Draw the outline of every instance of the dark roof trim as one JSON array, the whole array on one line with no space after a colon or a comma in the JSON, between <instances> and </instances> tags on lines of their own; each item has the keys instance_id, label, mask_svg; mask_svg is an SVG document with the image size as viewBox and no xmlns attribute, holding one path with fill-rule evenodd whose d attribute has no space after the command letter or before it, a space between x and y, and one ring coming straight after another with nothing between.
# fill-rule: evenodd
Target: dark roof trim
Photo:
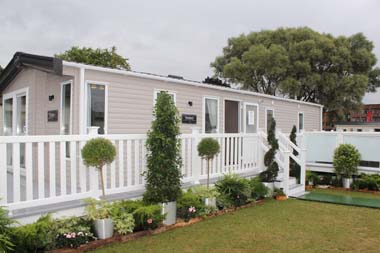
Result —
<instances>
[{"instance_id":1,"label":"dark roof trim","mask_svg":"<svg viewBox=\"0 0 380 253\"><path fill-rule=\"evenodd\" d=\"M369 122L339 122L334 125L339 126L345 125L348 126L380 126L380 122L376 121L373 121Z\"/></svg>"},{"instance_id":2,"label":"dark roof trim","mask_svg":"<svg viewBox=\"0 0 380 253\"><path fill-rule=\"evenodd\" d=\"M41 70L42 71L52 73L59 75L62 75L62 60L54 57L49 57L37 55L29 54L21 52L16 52L11 60L3 71L0 76L0 95L4 91L6 87L10 84L21 70L25 67L29 67Z\"/></svg>"}]
</instances>

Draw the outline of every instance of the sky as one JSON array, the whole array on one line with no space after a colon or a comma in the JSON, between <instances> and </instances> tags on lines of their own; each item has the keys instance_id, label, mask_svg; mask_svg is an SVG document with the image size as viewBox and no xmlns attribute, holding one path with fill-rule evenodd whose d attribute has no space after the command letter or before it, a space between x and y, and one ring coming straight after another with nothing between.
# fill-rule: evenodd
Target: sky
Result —
<instances>
[{"instance_id":1,"label":"sky","mask_svg":"<svg viewBox=\"0 0 380 253\"><path fill-rule=\"evenodd\" d=\"M361 32L370 40L374 42L376 56L380 60L380 0L233 0L193 0L189 1L179 0L148 1L144 0L32 0L0 0L0 65L4 67L16 51L20 51L51 56L57 53L63 52L72 46L108 48L114 45L120 54L128 58L133 70L166 75L170 74L179 75L185 78L200 81L213 73L209 63L222 53L222 49L227 43L228 38L253 31L283 27L297 27L306 26L321 32L347 36ZM380 92L364 97L364 103L380 103Z\"/></svg>"}]
</instances>

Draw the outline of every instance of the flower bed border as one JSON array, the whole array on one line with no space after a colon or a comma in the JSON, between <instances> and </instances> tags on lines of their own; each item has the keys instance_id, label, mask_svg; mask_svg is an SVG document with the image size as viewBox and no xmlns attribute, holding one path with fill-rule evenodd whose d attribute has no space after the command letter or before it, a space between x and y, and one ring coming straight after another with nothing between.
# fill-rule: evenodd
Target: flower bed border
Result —
<instances>
[{"instance_id":1,"label":"flower bed border","mask_svg":"<svg viewBox=\"0 0 380 253\"><path fill-rule=\"evenodd\" d=\"M189 226L200 222L204 220L230 213L238 210L247 208L264 203L266 199L262 199L247 204L239 207L235 207L217 211L205 217L199 217L191 219L189 222L179 222L173 225L167 226L163 225L158 228L153 230L149 230L141 231L133 233L126 235L121 235L115 234L113 237L106 239L92 241L87 244L82 245L75 249L67 248L53 250L48 252L55 253L79 253L97 249L116 243L123 243L131 241L146 236L158 234L175 229L181 227Z\"/></svg>"}]
</instances>

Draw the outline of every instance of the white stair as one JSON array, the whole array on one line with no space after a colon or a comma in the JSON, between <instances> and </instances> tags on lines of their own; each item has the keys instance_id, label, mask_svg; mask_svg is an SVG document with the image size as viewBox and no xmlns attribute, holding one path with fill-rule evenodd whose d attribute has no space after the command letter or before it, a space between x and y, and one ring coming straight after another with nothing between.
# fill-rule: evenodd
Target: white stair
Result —
<instances>
[{"instance_id":1,"label":"white stair","mask_svg":"<svg viewBox=\"0 0 380 253\"><path fill-rule=\"evenodd\" d=\"M297 184L297 179L294 177L289 177L288 186L289 184L289 189L288 196L291 197L298 197L303 195L306 194L305 190L305 186L301 184ZM279 171L278 174L277 178L278 182L275 182L275 187L278 188L284 188L283 181L284 174L283 171Z\"/></svg>"}]
</instances>

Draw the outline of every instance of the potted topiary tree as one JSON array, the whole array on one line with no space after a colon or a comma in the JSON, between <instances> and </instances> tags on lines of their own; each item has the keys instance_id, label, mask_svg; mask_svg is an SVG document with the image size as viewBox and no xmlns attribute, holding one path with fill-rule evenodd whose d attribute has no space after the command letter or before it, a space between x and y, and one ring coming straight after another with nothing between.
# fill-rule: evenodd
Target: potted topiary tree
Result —
<instances>
[{"instance_id":1,"label":"potted topiary tree","mask_svg":"<svg viewBox=\"0 0 380 253\"><path fill-rule=\"evenodd\" d=\"M94 226L97 236L103 239L107 238L112 237L113 233L113 223L107 208L105 204L105 192L103 170L103 166L110 164L114 161L116 154L116 149L112 142L104 138L96 138L89 141L85 145L82 150L82 157L85 165L90 167L94 167L98 169L100 173L101 184L102 192L102 202L89 202L89 209L87 210L92 210L91 214L95 214L98 207L97 215L93 215L94 221Z\"/></svg>"},{"instance_id":2,"label":"potted topiary tree","mask_svg":"<svg viewBox=\"0 0 380 253\"><path fill-rule=\"evenodd\" d=\"M262 182L272 191L273 191L274 187L274 183L277 177L279 169L277 162L275 160L275 156L277 151L279 147L278 141L276 138L275 133L276 123L274 119L272 118L270 127L268 131L267 139L269 146L270 144L270 149L268 150L264 156L264 164L267 168L265 171L261 172L259 176Z\"/></svg>"},{"instance_id":3,"label":"potted topiary tree","mask_svg":"<svg viewBox=\"0 0 380 253\"><path fill-rule=\"evenodd\" d=\"M199 143L197 147L199 156L206 160L207 162L207 189L209 189L210 168L210 164L212 160L220 151L220 146L218 142L218 141L213 138L203 138ZM216 198L206 198L204 203L208 206L216 207Z\"/></svg>"},{"instance_id":4,"label":"potted topiary tree","mask_svg":"<svg viewBox=\"0 0 380 253\"><path fill-rule=\"evenodd\" d=\"M350 184L352 183L352 175L357 173L359 164L361 159L361 155L357 149L353 145L349 144L341 144L334 152L334 157L333 162L334 170L338 177L342 175L343 181L343 188L350 188Z\"/></svg>"},{"instance_id":5,"label":"potted topiary tree","mask_svg":"<svg viewBox=\"0 0 380 253\"><path fill-rule=\"evenodd\" d=\"M148 169L145 174L146 180L146 191L143 198L145 203L153 204L162 203L163 207L163 213L167 214L163 224L167 225L174 224L176 220L176 199L181 195L181 179L182 175L180 170L182 162L180 156L180 152L179 125L178 111L170 95L166 92L159 92L154 109L154 120L151 129L148 133L148 137L146 142L147 154L147 165Z\"/></svg>"}]
</instances>

